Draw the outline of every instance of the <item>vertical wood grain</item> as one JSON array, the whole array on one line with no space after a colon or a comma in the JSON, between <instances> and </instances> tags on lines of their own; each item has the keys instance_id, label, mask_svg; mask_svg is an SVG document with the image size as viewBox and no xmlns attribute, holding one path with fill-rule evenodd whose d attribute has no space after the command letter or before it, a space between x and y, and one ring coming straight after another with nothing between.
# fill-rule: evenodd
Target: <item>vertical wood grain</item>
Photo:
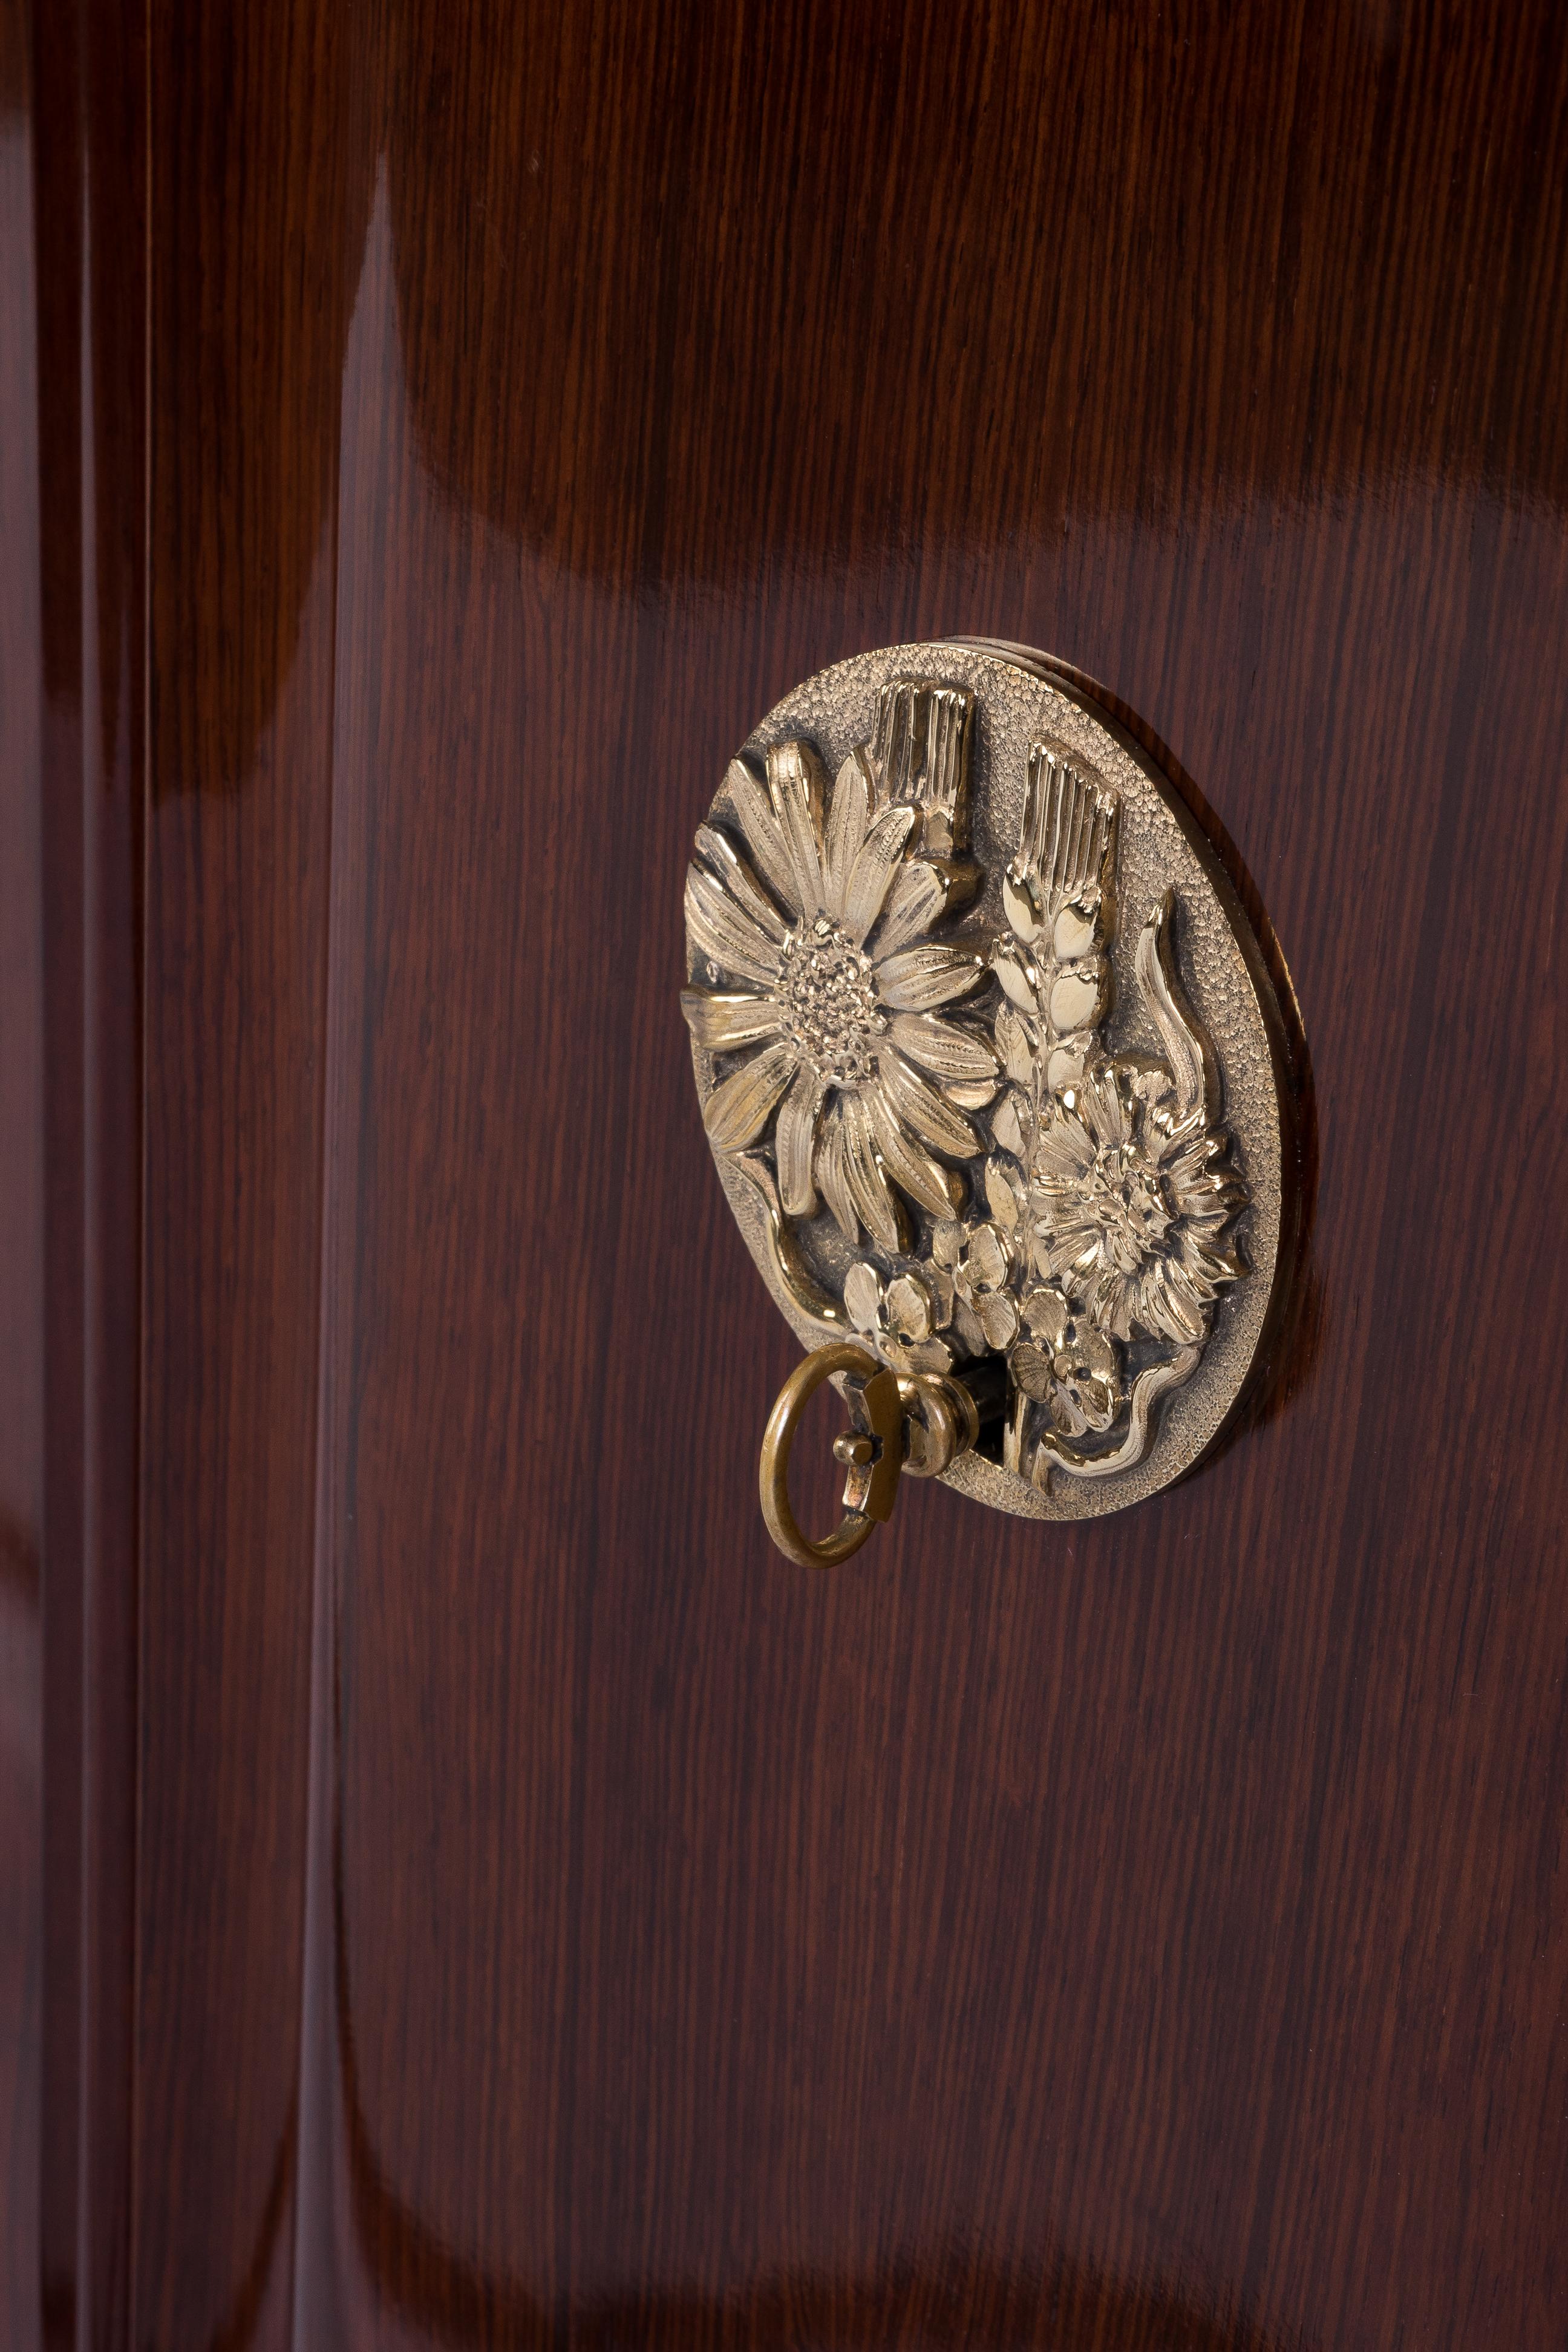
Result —
<instances>
[{"instance_id":1,"label":"vertical wood grain","mask_svg":"<svg viewBox=\"0 0 1568 2352\"><path fill-rule=\"evenodd\" d=\"M142 903L146 700L146 39L141 9L67 5L32 14L41 680L45 1201L44 1242L44 2062L39 2252L47 2341L116 2341L131 2326L133 2264L138 1684L142 1148Z\"/></svg>"},{"instance_id":2,"label":"vertical wood grain","mask_svg":"<svg viewBox=\"0 0 1568 2352\"><path fill-rule=\"evenodd\" d=\"M46 771L103 786L46 804L45 869L79 877L46 941L52 1192L47 1601L56 1674L76 1589L136 1634L85 1727L133 1729L134 1832L87 1789L88 1888L123 1928L52 2011L119 2025L125 2082L45 2042L60 2114L109 2120L72 2213L88 2340L167 2347L648 2346L1553 2347L1564 2332L1563 1773L1561 1041L1568 508L1566 49L1545 0L1491 21L1451 6L664 9L157 2L146 55L150 163L93 77L117 36L90 6L39 68L90 194L79 219L68 159L42 167L40 310ZM805 1580L776 1561L756 1520L752 1446L791 1355L707 1165L675 1001L686 845L730 751L791 682L858 646L963 630L1039 644L1079 664L1168 743L1284 946L1310 1046L1320 1165L1301 1302L1258 1410L1204 1474L1124 1518L1048 1535L921 1492L852 1570ZM119 1510L71 1536L68 1440L110 1401ZM51 1806L83 1755L62 1702L46 1738ZM71 1291L70 1220L117 1246ZM68 1360L70 1303L122 1386ZM111 845L119 931L80 886ZM138 1172L105 1199L105 1134Z\"/></svg>"},{"instance_id":3,"label":"vertical wood grain","mask_svg":"<svg viewBox=\"0 0 1568 2352\"><path fill-rule=\"evenodd\" d=\"M147 1174L142 1738L139 2042L153 2059L139 2074L137 2340L167 2347L289 2342L297 2183L314 1521L327 903L332 824L337 448L343 345L368 210L370 158L354 144L349 16L312 6L234 12L166 3L155 11L152 89L152 708L147 884Z\"/></svg>"},{"instance_id":4,"label":"vertical wood grain","mask_svg":"<svg viewBox=\"0 0 1568 2352\"><path fill-rule=\"evenodd\" d=\"M0 2333L16 2352L38 2352L41 2339L38 2248L42 1990L42 1566L44 1504L44 1309L42 687L37 452L37 326L32 219L32 79L27 24L20 0L0 4Z\"/></svg>"}]
</instances>

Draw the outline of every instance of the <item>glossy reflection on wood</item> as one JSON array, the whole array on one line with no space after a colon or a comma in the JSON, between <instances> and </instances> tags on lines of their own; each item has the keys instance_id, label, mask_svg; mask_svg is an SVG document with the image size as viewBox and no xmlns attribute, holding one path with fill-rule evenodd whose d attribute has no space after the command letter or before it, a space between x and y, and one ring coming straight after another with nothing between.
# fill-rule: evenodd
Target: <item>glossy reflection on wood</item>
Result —
<instances>
[{"instance_id":1,"label":"glossy reflection on wood","mask_svg":"<svg viewBox=\"0 0 1568 2352\"><path fill-rule=\"evenodd\" d=\"M46 2106L86 2135L88 2226L62 2158L44 2172L46 2242L102 2274L61 2280L104 2338L162 2347L1559 2344L1565 2326L1561 958L1550 959L1568 806L1568 50L1547 1L1470 18L1336 4L1162 9L436 7L431 0L39 12L44 635L89 852L58 818L47 865L49 1048L74 1055L90 1118L54 1130L93 1238L87 1324L97 1350L73 1393L100 1434L89 1536L47 1546L50 1786L76 1801L90 1900L115 1929L54 2000L85 2005L91 2035L47 2042ZM755 1505L754 1457L792 1349L746 1258L706 1159L677 1003L679 877L725 760L789 683L841 654L906 637L990 634L1052 648L1143 714L1288 955L1310 1045L1316 1207L1296 1306L1247 1424L1209 1469L1127 1517L1068 1533L911 1494L862 1560L828 1578L785 1569ZM81 322L129 392L93 438L54 401ZM114 919L133 951L123 986L73 1008L71 921ZM75 191L125 186L127 209L84 243ZM64 1881L50 1879L51 1931L88 1951ZM50 1245L51 1314L74 1297L65 1229ZM71 1606L112 1639L86 1684Z\"/></svg>"}]
</instances>

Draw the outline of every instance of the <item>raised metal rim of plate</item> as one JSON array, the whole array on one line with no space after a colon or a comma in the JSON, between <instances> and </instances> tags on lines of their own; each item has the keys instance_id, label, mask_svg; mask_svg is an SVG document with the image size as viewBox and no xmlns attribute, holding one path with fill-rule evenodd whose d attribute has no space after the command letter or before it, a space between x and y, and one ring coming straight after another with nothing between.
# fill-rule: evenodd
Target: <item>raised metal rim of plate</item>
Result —
<instances>
[{"instance_id":1,"label":"raised metal rim of plate","mask_svg":"<svg viewBox=\"0 0 1568 2352\"><path fill-rule=\"evenodd\" d=\"M774 1300L805 1347L857 1338L897 1371L985 1375L1006 1401L1000 1423L942 1475L957 1490L1010 1512L1056 1520L1100 1515L1144 1499L1189 1470L1215 1441L1242 1391L1268 1323L1281 1246L1283 1148L1279 1011L1246 918L1187 811L1144 751L1050 657L984 641L958 639L886 648L834 665L789 694L753 731L716 793L688 876L689 1019L699 1095L725 1195Z\"/></svg>"}]
</instances>

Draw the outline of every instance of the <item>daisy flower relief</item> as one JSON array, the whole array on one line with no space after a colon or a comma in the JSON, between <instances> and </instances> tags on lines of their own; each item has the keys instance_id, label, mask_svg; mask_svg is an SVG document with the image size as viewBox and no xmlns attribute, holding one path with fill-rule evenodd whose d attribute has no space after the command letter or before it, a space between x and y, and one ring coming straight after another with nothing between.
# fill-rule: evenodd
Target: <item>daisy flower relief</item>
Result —
<instances>
[{"instance_id":1,"label":"daisy flower relief","mask_svg":"<svg viewBox=\"0 0 1568 2352\"><path fill-rule=\"evenodd\" d=\"M952 1012L989 978L987 942L933 938L933 931L974 877L952 854L960 829L966 698L943 688L884 688L877 740L850 753L829 793L812 747L796 740L769 748L764 778L736 760L725 781L740 841L715 824L700 828L684 898L689 942L715 985L687 987L681 1003L693 1038L714 1056L738 1056L715 1085L703 1111L710 1140L726 1154L754 1148L772 1124L780 1203L786 1218L811 1219L825 1203L851 1245L863 1231L886 1253L909 1247L909 1202L938 1219L952 1219L964 1194L953 1168L984 1148L970 1115L991 1102L999 1078L991 1040Z\"/></svg>"}]
</instances>

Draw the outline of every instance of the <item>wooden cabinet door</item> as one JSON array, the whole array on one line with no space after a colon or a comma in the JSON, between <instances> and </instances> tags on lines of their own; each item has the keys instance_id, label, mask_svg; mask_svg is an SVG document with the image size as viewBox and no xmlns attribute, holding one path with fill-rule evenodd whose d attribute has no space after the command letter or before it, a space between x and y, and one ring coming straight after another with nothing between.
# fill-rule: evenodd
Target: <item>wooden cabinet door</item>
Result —
<instances>
[{"instance_id":1,"label":"wooden cabinet door","mask_svg":"<svg viewBox=\"0 0 1568 2352\"><path fill-rule=\"evenodd\" d=\"M8 2341L157 2352L408 2352L419 2346L1551 2351L1568 2331L1563 1475L1563 741L1568 739L1568 47L1555 5L963 5L404 0L6 0L3 302L6 1116L5 1794ZM921 1488L854 1564L826 1577L785 1567L757 1517L755 1445L795 1350L734 1232L706 1153L677 1002L687 849L731 752L796 679L861 648L967 632L1070 659L1149 730L1296 992L1306 1230L1285 1327L1231 1441L1200 1473L1122 1517L1047 1528Z\"/></svg>"}]
</instances>

